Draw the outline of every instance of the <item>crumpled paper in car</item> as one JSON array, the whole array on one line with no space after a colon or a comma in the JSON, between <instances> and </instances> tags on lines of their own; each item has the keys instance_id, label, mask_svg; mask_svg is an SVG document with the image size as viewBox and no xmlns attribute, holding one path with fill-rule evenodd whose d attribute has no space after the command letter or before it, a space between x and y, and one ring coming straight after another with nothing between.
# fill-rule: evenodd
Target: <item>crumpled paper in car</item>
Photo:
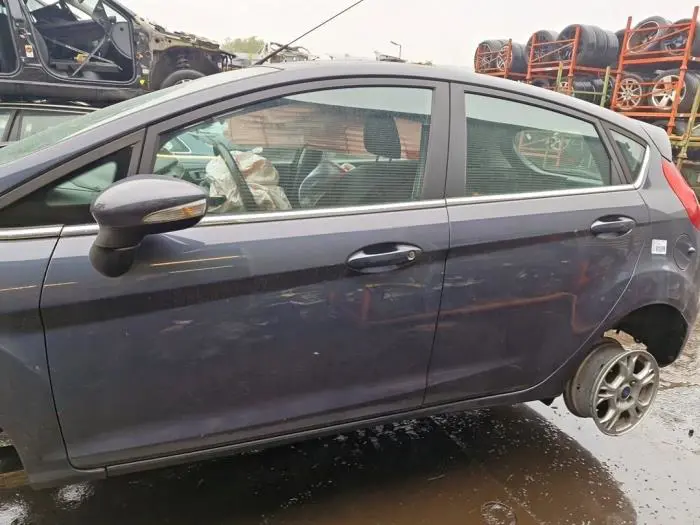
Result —
<instances>
[{"instance_id":1,"label":"crumpled paper in car","mask_svg":"<svg viewBox=\"0 0 700 525\"><path fill-rule=\"evenodd\" d=\"M260 211L282 211L291 209L292 207L284 191L279 185L279 175L273 164L266 158L254 151L231 151L232 156L249 188ZM209 162L206 167L206 178L209 183L209 195L213 198L225 198L224 202L218 206L209 206L209 212L216 213L232 213L252 210L245 210L240 192L235 180L221 157L217 157Z\"/></svg>"}]
</instances>

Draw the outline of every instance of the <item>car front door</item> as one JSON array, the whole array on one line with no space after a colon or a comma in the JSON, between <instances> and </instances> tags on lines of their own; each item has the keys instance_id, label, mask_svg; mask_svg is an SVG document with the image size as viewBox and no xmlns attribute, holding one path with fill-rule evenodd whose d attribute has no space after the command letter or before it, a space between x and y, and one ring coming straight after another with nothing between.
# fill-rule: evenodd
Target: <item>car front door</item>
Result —
<instances>
[{"instance_id":1,"label":"car front door","mask_svg":"<svg viewBox=\"0 0 700 525\"><path fill-rule=\"evenodd\" d=\"M600 327L630 281L646 239L648 211L635 188L624 177L603 129L593 118L553 105L488 91L466 93L463 86L455 86L452 106L460 117L454 117L451 136L448 191L451 239L438 331L430 369L426 403L437 403L523 390L544 381L577 352Z\"/></svg>"},{"instance_id":2,"label":"car front door","mask_svg":"<svg viewBox=\"0 0 700 525\"><path fill-rule=\"evenodd\" d=\"M96 225L65 226L48 268L41 304L53 390L69 458L77 468L120 463L289 433L421 406L441 294L449 230L444 194L449 98L448 86L437 82L367 79L355 85L344 80L281 88L208 107L154 126L148 132L139 173L153 172L155 159L158 172L207 186L211 211L196 228L145 238L131 271L119 278L106 278L92 268L88 254L96 235ZM345 153L345 160L372 153L376 162L354 169L347 165L305 174L293 189L281 189L274 164L254 152L267 148L311 148ZM229 153L180 163L162 147L171 140L214 128L212 122L224 124L211 143ZM245 181L246 192L225 161L228 154ZM288 191L296 191L303 205L291 206Z\"/></svg>"}]
</instances>

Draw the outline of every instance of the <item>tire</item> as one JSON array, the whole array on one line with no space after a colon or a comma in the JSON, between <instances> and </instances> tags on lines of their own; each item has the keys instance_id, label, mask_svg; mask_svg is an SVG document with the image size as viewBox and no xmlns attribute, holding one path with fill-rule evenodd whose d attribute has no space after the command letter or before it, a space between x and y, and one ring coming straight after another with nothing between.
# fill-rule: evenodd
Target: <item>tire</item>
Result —
<instances>
[{"instance_id":1,"label":"tire","mask_svg":"<svg viewBox=\"0 0 700 525\"><path fill-rule=\"evenodd\" d=\"M642 85L646 80L639 75L632 73L625 73L621 78L616 101L616 107L624 111L635 110L638 106L645 105L646 93L647 89Z\"/></svg>"},{"instance_id":2,"label":"tire","mask_svg":"<svg viewBox=\"0 0 700 525\"><path fill-rule=\"evenodd\" d=\"M661 73L653 80L654 84L649 99L649 105L654 106L657 111L671 111L673 103L673 92L663 88L664 84L669 86L670 80L679 78L680 70L669 70ZM687 72L685 76L685 84L681 90L681 99L678 106L678 113L686 113L691 110L694 98L697 91L700 87L700 79L695 73Z\"/></svg>"},{"instance_id":3,"label":"tire","mask_svg":"<svg viewBox=\"0 0 700 525\"><path fill-rule=\"evenodd\" d=\"M616 38L617 36L619 49L622 50L624 42L624 40L626 29L622 29L615 32L615 34Z\"/></svg>"},{"instance_id":4,"label":"tire","mask_svg":"<svg viewBox=\"0 0 700 525\"><path fill-rule=\"evenodd\" d=\"M477 47L474 57L474 70L477 72L481 72L496 67L495 65L497 56L496 53L501 50L508 42L508 40L502 39L496 40L486 40L481 42ZM479 52L490 53L489 55L483 57L479 57ZM481 62L479 62L479 58L481 58Z\"/></svg>"},{"instance_id":5,"label":"tire","mask_svg":"<svg viewBox=\"0 0 700 525\"><path fill-rule=\"evenodd\" d=\"M181 69L173 72L164 79L158 89L163 89L182 83L187 82L201 78L205 76L203 73L192 69Z\"/></svg>"},{"instance_id":6,"label":"tire","mask_svg":"<svg viewBox=\"0 0 700 525\"><path fill-rule=\"evenodd\" d=\"M674 134L679 135L684 135L688 128L688 120L684 119L676 119L675 124ZM700 136L700 123L696 122L691 136L696 137Z\"/></svg>"},{"instance_id":7,"label":"tire","mask_svg":"<svg viewBox=\"0 0 700 525\"><path fill-rule=\"evenodd\" d=\"M671 21L659 16L653 16L643 20L633 28L633 30L658 28L654 31L649 31L637 33L632 33L627 43L627 48L625 51L630 54L643 53L658 50L660 46L660 42L659 38L668 33L668 29L660 27L670 25Z\"/></svg>"},{"instance_id":8,"label":"tire","mask_svg":"<svg viewBox=\"0 0 700 525\"><path fill-rule=\"evenodd\" d=\"M557 31L547 30L539 30L530 37L525 47L525 55L526 61L529 61L533 39L535 39L538 44L557 41L558 35ZM554 61L558 59L557 53L550 53L556 49L556 44L550 46L543 45L535 47L535 54L532 59L537 62L545 62Z\"/></svg>"},{"instance_id":9,"label":"tire","mask_svg":"<svg viewBox=\"0 0 700 525\"><path fill-rule=\"evenodd\" d=\"M595 88L593 80L589 79L574 79L573 84L573 97L592 103L596 101L597 95L594 94ZM565 89L566 81L563 82Z\"/></svg>"},{"instance_id":10,"label":"tire","mask_svg":"<svg viewBox=\"0 0 700 525\"><path fill-rule=\"evenodd\" d=\"M599 30L607 37L607 45L606 60L602 67L613 66L618 63L620 52L622 48L619 42L618 36L614 32L602 29Z\"/></svg>"},{"instance_id":11,"label":"tire","mask_svg":"<svg viewBox=\"0 0 700 525\"><path fill-rule=\"evenodd\" d=\"M512 60L511 64L510 71L516 73L523 73L527 72L527 68L528 62L526 52L526 47L522 44L516 43L512 43Z\"/></svg>"},{"instance_id":12,"label":"tire","mask_svg":"<svg viewBox=\"0 0 700 525\"><path fill-rule=\"evenodd\" d=\"M684 52L687 44L689 33L685 32L677 35L669 35L668 39L665 39L660 42L660 49L671 55L682 55ZM700 35L698 35L696 26L696 31L691 48L691 55L694 56L700 55ZM674 24L690 24L692 19L682 19L675 22Z\"/></svg>"},{"instance_id":13,"label":"tire","mask_svg":"<svg viewBox=\"0 0 700 525\"><path fill-rule=\"evenodd\" d=\"M595 93L593 102L597 104L601 104L600 103L605 82L604 83L604 78L593 78L592 82ZM614 92L615 78L612 74L608 79L608 84L604 106L609 107L613 92Z\"/></svg>"},{"instance_id":14,"label":"tire","mask_svg":"<svg viewBox=\"0 0 700 525\"><path fill-rule=\"evenodd\" d=\"M551 81L550 79L545 77L540 77L542 78L534 78L531 82L532 85L538 87L545 89L550 89L551 87Z\"/></svg>"},{"instance_id":15,"label":"tire","mask_svg":"<svg viewBox=\"0 0 700 525\"><path fill-rule=\"evenodd\" d=\"M599 44L596 29L592 26L580 25L580 35L576 60L579 66L595 67L600 61L600 54L606 52L607 48L607 40ZM557 40L571 40L575 38L577 25L569 25L558 35ZM559 55L559 59L563 61L571 60L572 47L568 46L561 49Z\"/></svg>"}]
</instances>

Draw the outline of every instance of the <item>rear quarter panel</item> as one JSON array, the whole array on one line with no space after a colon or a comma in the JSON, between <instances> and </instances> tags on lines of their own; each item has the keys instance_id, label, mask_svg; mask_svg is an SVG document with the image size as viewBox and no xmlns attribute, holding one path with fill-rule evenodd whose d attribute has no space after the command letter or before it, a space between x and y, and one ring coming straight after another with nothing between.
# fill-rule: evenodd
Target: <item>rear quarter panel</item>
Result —
<instances>
[{"instance_id":1,"label":"rear quarter panel","mask_svg":"<svg viewBox=\"0 0 700 525\"><path fill-rule=\"evenodd\" d=\"M700 267L698 255L688 257L688 266L684 269L676 262L675 251L680 250L685 252L690 244L697 249L700 238L699 234L690 221L684 208L665 180L662 169L662 156L655 147L651 147L648 171L639 192L649 209L650 221L646 226L648 243L643 249L637 269L627 291L613 313L610 324L614 325L616 320L641 307L653 304L667 304L677 309L691 328L698 314ZM651 245L654 240L667 242L666 254L653 254Z\"/></svg>"}]
</instances>

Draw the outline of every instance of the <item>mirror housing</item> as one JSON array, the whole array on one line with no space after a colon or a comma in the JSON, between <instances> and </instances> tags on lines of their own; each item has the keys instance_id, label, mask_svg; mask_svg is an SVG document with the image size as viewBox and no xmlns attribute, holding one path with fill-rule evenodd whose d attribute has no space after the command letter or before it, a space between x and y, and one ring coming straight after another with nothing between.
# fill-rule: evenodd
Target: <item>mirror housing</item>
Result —
<instances>
[{"instance_id":1,"label":"mirror housing","mask_svg":"<svg viewBox=\"0 0 700 525\"><path fill-rule=\"evenodd\" d=\"M148 235L177 231L196 225L207 212L207 194L201 187L179 179L155 175L139 175L127 178L110 186L95 199L90 210L99 227L99 231L90 251L90 261L98 272L110 277L117 277L127 272L133 263L135 252L142 240Z\"/></svg>"}]
</instances>

